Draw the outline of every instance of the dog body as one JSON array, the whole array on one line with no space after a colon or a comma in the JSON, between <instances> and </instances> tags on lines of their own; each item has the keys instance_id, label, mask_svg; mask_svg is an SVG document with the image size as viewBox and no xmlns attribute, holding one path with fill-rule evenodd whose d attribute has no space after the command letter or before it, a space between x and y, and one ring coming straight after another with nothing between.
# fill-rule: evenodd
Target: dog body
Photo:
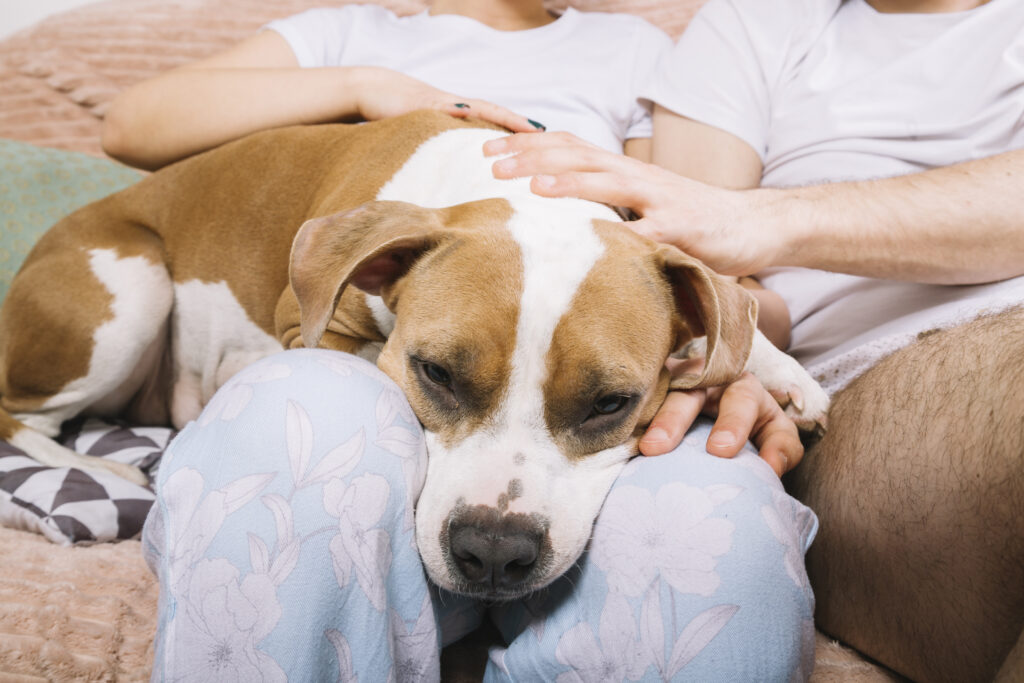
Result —
<instances>
[{"instance_id":1,"label":"dog body","mask_svg":"<svg viewBox=\"0 0 1024 683\"><path fill-rule=\"evenodd\" d=\"M375 361L404 391L427 434L428 474L416 511L417 544L432 579L449 590L504 600L536 589L562 574L581 554L603 498L670 388L722 384L749 367L771 390L803 397L802 410L788 409L804 421L823 421L828 399L797 364L755 332L756 304L747 293L671 247L659 246L623 228L609 208L581 200L536 198L526 180L497 181L481 151L484 141L505 133L434 113L421 113L366 125L298 127L261 133L176 164L61 221L39 241L15 279L0 314L0 436L49 466L103 467L140 482L141 472L71 452L52 441L62 422L78 414L123 415L143 423L183 425L196 417L218 388L243 366L286 347L317 346L351 352ZM703 374L671 382L663 361L698 336L704 338L707 360Z\"/></svg>"}]
</instances>

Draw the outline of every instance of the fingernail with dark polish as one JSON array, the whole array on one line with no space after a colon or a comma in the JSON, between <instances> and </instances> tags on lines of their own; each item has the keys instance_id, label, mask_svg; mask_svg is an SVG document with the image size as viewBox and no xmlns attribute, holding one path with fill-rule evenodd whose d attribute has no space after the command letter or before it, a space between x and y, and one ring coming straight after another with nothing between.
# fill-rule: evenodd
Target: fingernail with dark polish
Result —
<instances>
[{"instance_id":1,"label":"fingernail with dark polish","mask_svg":"<svg viewBox=\"0 0 1024 683\"><path fill-rule=\"evenodd\" d=\"M470 105L465 103L455 103L454 107L462 109L470 108Z\"/></svg>"},{"instance_id":2,"label":"fingernail with dark polish","mask_svg":"<svg viewBox=\"0 0 1024 683\"><path fill-rule=\"evenodd\" d=\"M546 131L546 126L538 122L531 119L527 119L528 123L529 123L535 128L542 131Z\"/></svg>"}]
</instances>

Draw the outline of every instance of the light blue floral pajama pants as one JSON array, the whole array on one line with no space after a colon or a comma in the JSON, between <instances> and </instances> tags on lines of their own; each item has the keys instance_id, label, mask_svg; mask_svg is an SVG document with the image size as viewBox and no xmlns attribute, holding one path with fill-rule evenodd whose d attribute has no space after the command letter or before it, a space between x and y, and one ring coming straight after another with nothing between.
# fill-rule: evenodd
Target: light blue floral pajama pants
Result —
<instances>
[{"instance_id":1,"label":"light blue floral pajama pants","mask_svg":"<svg viewBox=\"0 0 1024 683\"><path fill-rule=\"evenodd\" d=\"M805 679L813 665L813 599L802 560L818 526L813 512L785 494L775 474L749 449L731 461L710 456L703 450L710 424L700 423L673 454L630 461L608 495L586 553L569 573L528 600L489 606L442 591L429 583L416 553L412 509L424 478L426 457L422 432L399 388L374 366L351 355L319 350L294 350L271 356L245 369L223 386L199 418L177 436L164 456L156 484L158 496L143 533L145 551L161 587L154 681L399 681L438 680L440 647L465 635L487 617L495 622L508 644L491 650L485 680L556 681L684 680L695 681L784 681Z\"/></svg>"}]
</instances>

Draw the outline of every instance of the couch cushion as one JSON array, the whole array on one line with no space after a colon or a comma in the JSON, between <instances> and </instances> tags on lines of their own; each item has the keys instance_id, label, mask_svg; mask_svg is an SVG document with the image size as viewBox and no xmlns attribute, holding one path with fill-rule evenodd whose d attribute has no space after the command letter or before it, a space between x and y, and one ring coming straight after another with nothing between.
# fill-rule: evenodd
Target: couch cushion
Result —
<instances>
[{"instance_id":1,"label":"couch cushion","mask_svg":"<svg viewBox=\"0 0 1024 683\"><path fill-rule=\"evenodd\" d=\"M80 153L40 147L16 141L0 139L0 302L4 298L13 277L39 235L61 218L82 206L130 185L142 177L142 173L112 161L93 157Z\"/></svg>"}]
</instances>

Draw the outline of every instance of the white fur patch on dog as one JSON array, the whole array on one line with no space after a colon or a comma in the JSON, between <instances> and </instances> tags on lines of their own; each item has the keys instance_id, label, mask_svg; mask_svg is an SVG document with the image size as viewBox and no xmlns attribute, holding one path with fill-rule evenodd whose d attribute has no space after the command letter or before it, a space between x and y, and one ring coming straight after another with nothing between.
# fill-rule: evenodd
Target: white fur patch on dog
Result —
<instances>
[{"instance_id":1,"label":"white fur patch on dog","mask_svg":"<svg viewBox=\"0 0 1024 683\"><path fill-rule=\"evenodd\" d=\"M774 346L760 330L755 330L751 350L744 368L756 377L769 392L780 397L788 396L790 400L785 407L786 414L802 429L814 429L815 425L825 423L830 402L829 397L803 366L790 355ZM684 351L686 355L698 357L706 356L706 337L693 339Z\"/></svg>"},{"instance_id":2,"label":"white fur patch on dog","mask_svg":"<svg viewBox=\"0 0 1024 683\"><path fill-rule=\"evenodd\" d=\"M424 142L389 181L378 192L376 199L409 202L427 208L439 208L488 198L530 195L529 178L498 180L493 177L491 166L499 157L484 157L483 146L485 142L505 136L503 132L486 129L457 129L444 132Z\"/></svg>"},{"instance_id":3,"label":"white fur patch on dog","mask_svg":"<svg viewBox=\"0 0 1024 683\"><path fill-rule=\"evenodd\" d=\"M163 265L156 265L142 257L120 257L112 249L94 249L89 251L91 271L112 296L110 310L113 317L98 326L92 336L94 343L87 375L69 383L36 412L14 416L25 424L49 436L57 435L62 422L88 409L115 410L127 403L137 388L132 380L137 377L141 381L144 369L138 367L141 359L152 355L151 347L155 339L164 329L163 325L171 306L171 289L169 276Z\"/></svg>"},{"instance_id":4,"label":"white fur patch on dog","mask_svg":"<svg viewBox=\"0 0 1024 683\"><path fill-rule=\"evenodd\" d=\"M172 422L179 428L197 416L219 387L245 366L282 349L280 341L265 332L251 320L226 283L191 280L174 285L175 306L174 310L173 339L175 378L171 406Z\"/></svg>"},{"instance_id":5,"label":"white fur patch on dog","mask_svg":"<svg viewBox=\"0 0 1024 683\"><path fill-rule=\"evenodd\" d=\"M396 315L386 307L381 296L366 294L365 299L367 305L381 334L386 337L390 336L395 327Z\"/></svg>"}]
</instances>

